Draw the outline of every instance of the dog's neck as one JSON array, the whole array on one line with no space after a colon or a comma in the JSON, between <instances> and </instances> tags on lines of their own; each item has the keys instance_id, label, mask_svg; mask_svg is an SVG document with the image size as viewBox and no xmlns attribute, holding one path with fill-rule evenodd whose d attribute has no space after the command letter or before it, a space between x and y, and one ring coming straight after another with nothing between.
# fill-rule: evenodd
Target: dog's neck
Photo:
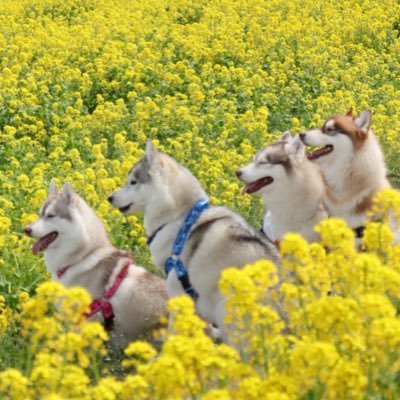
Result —
<instances>
[{"instance_id":1,"label":"dog's neck","mask_svg":"<svg viewBox=\"0 0 400 400\"><path fill-rule=\"evenodd\" d=\"M91 295L92 299L101 297L104 291L105 286L116 270L118 270L121 265L127 261L132 262L129 255L114 248L108 249L101 248L96 250L78 263L69 267L62 276L58 278L66 287L79 286L84 287ZM52 276L54 280L56 278Z\"/></svg>"},{"instance_id":2,"label":"dog's neck","mask_svg":"<svg viewBox=\"0 0 400 400\"><path fill-rule=\"evenodd\" d=\"M185 198L181 196L177 198L171 196L167 196L163 200L162 198L153 203L149 203L146 207L144 215L144 223L147 236L151 236L159 227L175 222L179 221L184 219L186 215L199 199L207 197L204 192L192 193L186 192Z\"/></svg>"},{"instance_id":3,"label":"dog's neck","mask_svg":"<svg viewBox=\"0 0 400 400\"><path fill-rule=\"evenodd\" d=\"M191 207L186 208L188 209L181 210L174 209L156 210L155 208L153 212L148 212L153 210L149 210L145 214L144 219L144 223L145 229L147 236L151 236L155 232L162 226L166 226L167 225L184 219L185 216Z\"/></svg>"},{"instance_id":4,"label":"dog's neck","mask_svg":"<svg viewBox=\"0 0 400 400\"><path fill-rule=\"evenodd\" d=\"M293 171L292 179L282 186L277 190L266 191L262 194L265 205L276 218L286 221L295 220L309 220L321 207L323 201L326 188L320 171L315 165L309 164L299 169ZM293 199L297 199L297 203L293 205Z\"/></svg>"},{"instance_id":5,"label":"dog's neck","mask_svg":"<svg viewBox=\"0 0 400 400\"><path fill-rule=\"evenodd\" d=\"M88 266L96 264L97 261L116 250L110 243L106 246L99 246L84 250L84 248L75 252L64 252L57 248L55 249L49 249L44 252L45 261L47 270L52 274L53 279L57 279L57 271L68 266L71 269L81 269L75 267L82 266Z\"/></svg>"},{"instance_id":6,"label":"dog's neck","mask_svg":"<svg viewBox=\"0 0 400 400\"><path fill-rule=\"evenodd\" d=\"M389 186L386 177L386 168L383 154L375 137L371 134L362 149L358 150L350 159L332 164L321 164L321 169L328 187L328 190L331 195L329 200L338 203L350 201L358 197L364 197L366 192L378 192L381 188Z\"/></svg>"}]
</instances>

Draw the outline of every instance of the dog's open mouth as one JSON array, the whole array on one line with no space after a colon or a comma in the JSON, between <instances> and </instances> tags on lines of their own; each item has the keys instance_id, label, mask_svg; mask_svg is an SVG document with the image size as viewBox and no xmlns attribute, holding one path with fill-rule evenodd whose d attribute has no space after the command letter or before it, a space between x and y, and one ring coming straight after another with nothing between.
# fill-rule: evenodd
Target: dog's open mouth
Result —
<instances>
[{"instance_id":1,"label":"dog's open mouth","mask_svg":"<svg viewBox=\"0 0 400 400\"><path fill-rule=\"evenodd\" d=\"M269 185L273 182L273 178L268 176L267 176L250 183L245 186L242 192L242 194L252 194L258 191L265 186Z\"/></svg>"},{"instance_id":2,"label":"dog's open mouth","mask_svg":"<svg viewBox=\"0 0 400 400\"><path fill-rule=\"evenodd\" d=\"M121 207L120 206L119 211L123 213L129 210L133 203L128 204L127 206Z\"/></svg>"},{"instance_id":3,"label":"dog's open mouth","mask_svg":"<svg viewBox=\"0 0 400 400\"><path fill-rule=\"evenodd\" d=\"M39 239L34 245L32 249L32 253L36 254L41 251L44 251L51 243L55 241L58 236L58 232L52 232L48 234Z\"/></svg>"},{"instance_id":4,"label":"dog's open mouth","mask_svg":"<svg viewBox=\"0 0 400 400\"><path fill-rule=\"evenodd\" d=\"M326 155L332 152L334 148L332 145L326 145L326 146L318 148L315 150L307 152L307 158L310 160L314 160Z\"/></svg>"}]
</instances>

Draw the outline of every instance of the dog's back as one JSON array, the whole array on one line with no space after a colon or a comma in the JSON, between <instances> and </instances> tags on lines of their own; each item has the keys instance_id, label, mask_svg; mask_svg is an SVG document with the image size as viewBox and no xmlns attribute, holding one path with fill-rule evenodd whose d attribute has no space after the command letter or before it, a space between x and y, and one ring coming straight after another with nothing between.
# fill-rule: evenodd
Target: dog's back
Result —
<instances>
[{"instance_id":1,"label":"dog's back","mask_svg":"<svg viewBox=\"0 0 400 400\"><path fill-rule=\"evenodd\" d=\"M222 315L216 311L221 300L218 288L218 284L222 271L228 267L236 267L240 268L261 259L268 259L279 265L279 260L275 246L258 231L252 227L239 215L225 207L213 207L202 214L198 222L192 229L182 258L188 269L190 279L199 296L197 307L200 314L205 318L222 326Z\"/></svg>"},{"instance_id":2,"label":"dog's back","mask_svg":"<svg viewBox=\"0 0 400 400\"><path fill-rule=\"evenodd\" d=\"M142 339L153 341L153 330L159 326L161 317L166 314L166 306L168 298L165 286L165 280L158 276L133 263L128 257L120 257L114 265L113 271L105 287L106 290L112 286L120 269L119 267L128 264L130 265L128 273L113 297L110 301L113 306L115 317L115 329L112 333L112 337L119 345L124 346L134 339Z\"/></svg>"},{"instance_id":3,"label":"dog's back","mask_svg":"<svg viewBox=\"0 0 400 400\"><path fill-rule=\"evenodd\" d=\"M182 254L181 259L187 270L191 285L197 293L196 308L201 317L207 321L218 326L220 336L224 341L229 342L229 334L225 321L225 299L221 294L218 286L223 270L230 267L241 268L262 259L268 259L279 268L279 257L275 245L271 242L259 231L250 226L241 216L226 207L216 206L204 211L197 222L192 228ZM183 289L176 275L175 271L171 271L167 278L168 294L172 296L183 294ZM268 295L266 290L266 300Z\"/></svg>"}]
</instances>

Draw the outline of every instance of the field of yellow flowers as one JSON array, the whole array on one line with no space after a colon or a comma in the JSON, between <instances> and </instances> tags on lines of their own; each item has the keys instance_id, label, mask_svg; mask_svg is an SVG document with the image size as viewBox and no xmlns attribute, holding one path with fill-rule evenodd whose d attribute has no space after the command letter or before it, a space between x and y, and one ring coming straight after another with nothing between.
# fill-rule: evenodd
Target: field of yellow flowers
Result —
<instances>
[{"instance_id":1,"label":"field of yellow flowers","mask_svg":"<svg viewBox=\"0 0 400 400\"><path fill-rule=\"evenodd\" d=\"M81 314L91 301L81 288L67 289L49 280L42 258L31 255L32 240L23 236L22 227L36 218L51 178L60 184L68 180L101 216L116 247L134 250L138 263L153 269L140 216L124 218L107 204L106 197L122 183L129 168L143 153L145 140L150 136L159 148L174 156L197 176L210 195L211 203L231 206L258 227L264 212L259 197L243 196L233 171L249 162L255 151L289 128L294 133L320 124L332 113L372 108L372 127L384 146L391 180L398 187L400 146L400 3L396 0L33 0L1 0L0 15L0 398L17 400L102 399L201 399L205 400L252 399L284 400L297 399L395 399L400 397L400 247L392 245L393 235L385 223L372 223L366 228L363 253L354 250L352 233L342 221L333 219L320 223L321 243L310 245L293 233L281 244L283 284L277 286L278 277L274 266L263 260L240 271L228 268L220 282L221 291L227 295L228 321L235 325L235 348L216 344L203 333L204 323L195 315L193 303L187 298L176 298L168 305L174 325L160 350L145 342L133 342L121 354L107 347L107 336L101 325L83 322ZM386 191L377 199L374 212L400 214L400 198L396 191ZM280 314L265 300L266 288L269 297L283 306Z\"/></svg>"}]
</instances>

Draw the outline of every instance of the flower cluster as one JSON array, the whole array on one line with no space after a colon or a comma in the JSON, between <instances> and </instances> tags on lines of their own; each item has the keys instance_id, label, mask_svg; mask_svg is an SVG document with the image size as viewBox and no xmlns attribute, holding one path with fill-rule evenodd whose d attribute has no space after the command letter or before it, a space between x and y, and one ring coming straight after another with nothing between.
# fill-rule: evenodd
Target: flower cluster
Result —
<instances>
[{"instance_id":1,"label":"flower cluster","mask_svg":"<svg viewBox=\"0 0 400 400\"><path fill-rule=\"evenodd\" d=\"M397 397L398 366L398 294L400 266L400 248L392 243L398 238L399 198L395 190L380 193L372 210L378 221L367 224L363 242L364 254L354 250L352 232L339 220L324 221L319 227L322 243L309 245L298 235L288 235L282 243L282 268L278 271L264 260L240 270L227 270L221 281L221 290L227 297L227 320L234 348L216 345L203 333L204 325L195 315L193 305L184 298L170 303L174 329L159 352L146 343L134 343L128 349L123 365L110 354L104 356L104 334L101 327L83 322L81 315L89 300L83 291L69 291L45 281L49 280L43 262L30 254L31 241L22 234L22 227L34 220L40 204L45 200L50 178L59 185L68 180L102 218L116 247L135 251L137 262L153 269L140 216L123 217L107 203L107 196L124 182L128 169L142 156L145 139L151 137L157 147L175 157L198 177L214 204L228 205L258 227L265 209L255 196L242 196L233 171L248 162L252 155L286 129L300 130L321 124L329 114L342 112L353 106L355 110L373 109L372 126L386 153L391 180L398 183L400 70L399 3L395 0L330 0L221 0L213 3L207 0L25 0L2 2L0 13L0 274L0 397L14 399L115 399L156 398L253 399Z\"/></svg>"},{"instance_id":2,"label":"flower cluster","mask_svg":"<svg viewBox=\"0 0 400 400\"><path fill-rule=\"evenodd\" d=\"M289 398L360 399L378 396L395 397L398 389L396 374L400 365L398 332L400 325L398 314L400 274L398 267L399 244L395 245L389 227L382 223L372 223L367 226L363 242L364 252L356 252L353 231L340 220L330 219L321 222L317 228L321 236L321 243L308 244L298 234L287 234L281 245L282 263L277 270L268 262L262 261L241 270L231 269L224 271L220 283L220 289L227 297L227 320L238 339L235 344L244 360L258 372L258 379L251 388L260 396L265 390L283 393ZM386 210L397 214L400 195L393 192L385 199L398 207ZM384 198L382 193L376 200L376 207L385 208L386 204L379 205L377 200ZM376 231L385 233L377 236Z\"/></svg>"},{"instance_id":3,"label":"flower cluster","mask_svg":"<svg viewBox=\"0 0 400 400\"><path fill-rule=\"evenodd\" d=\"M218 344L208 335L206 323L196 316L194 301L188 296L176 297L169 301L170 324L167 330L160 330L163 342L158 349L148 342L136 341L127 346L120 367L125 372L118 379L104 364L106 334L99 324L85 321L82 315L87 309L90 300L83 289L67 289L57 283L49 282L42 284L34 297L22 300L21 335L29 342L28 361L23 371L11 367L0 373L0 395L12 399L60 398L77 399L187 399L191 398L222 399L282 399L287 400L303 398L333 399L396 398L398 391L398 374L400 363L400 319L398 314L400 275L400 244L388 243L387 236L376 236L378 223L368 224L363 241L364 252L356 250L353 231L337 218L319 222L320 243L309 244L297 234L287 234L281 244L282 263L277 266L264 259L240 269L230 268L223 271L218 287L225 298L229 344ZM382 221L379 230L392 232ZM388 196L397 205L400 197ZM394 214L399 210L387 209Z\"/></svg>"}]
</instances>

